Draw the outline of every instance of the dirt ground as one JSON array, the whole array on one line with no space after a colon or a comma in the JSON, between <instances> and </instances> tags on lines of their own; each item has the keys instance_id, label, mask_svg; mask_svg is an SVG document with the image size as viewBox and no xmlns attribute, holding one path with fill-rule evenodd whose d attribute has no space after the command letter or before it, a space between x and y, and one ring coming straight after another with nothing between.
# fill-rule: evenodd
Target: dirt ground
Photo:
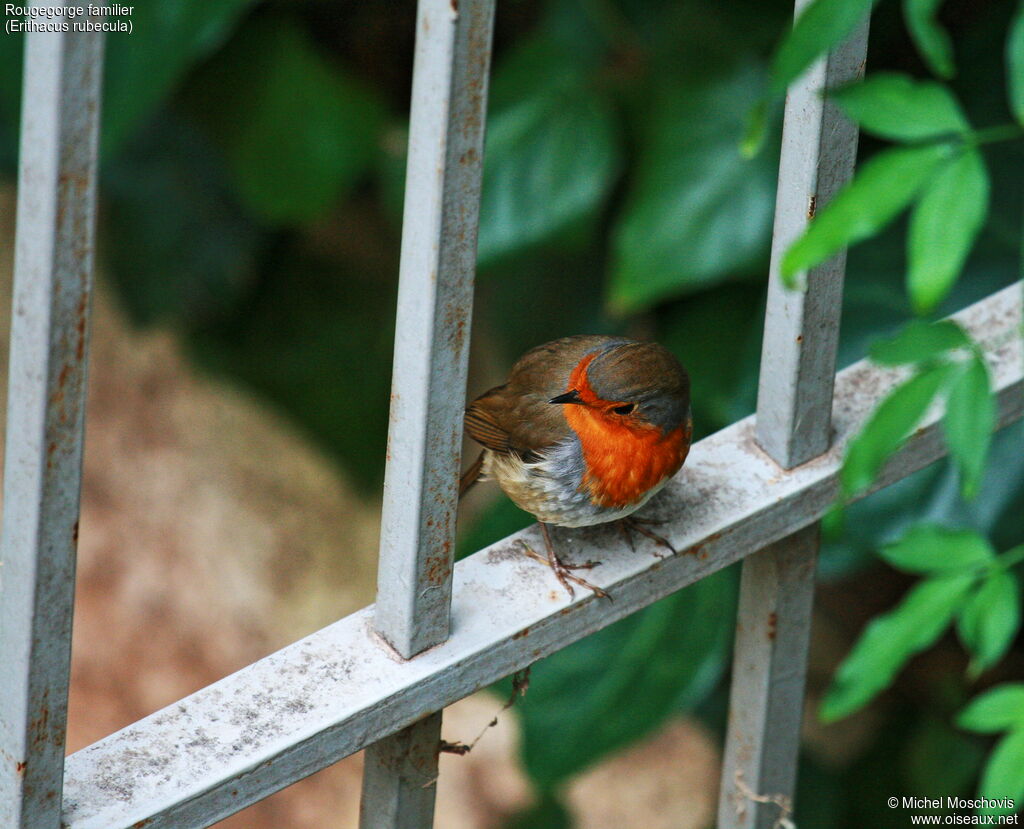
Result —
<instances>
[{"instance_id":1,"label":"dirt ground","mask_svg":"<svg viewBox=\"0 0 1024 829\"><path fill-rule=\"evenodd\" d=\"M357 496L345 479L276 413L242 391L199 375L187 364L173 331L141 333L131 329L103 286L102 275L94 305L68 741L71 752L372 601L379 505ZM697 725L678 719L648 741L586 773L569 785L566 798L581 828L699 829L711 822L717 786L718 749ZM514 712L506 712L470 756L442 758L436 825L442 829L482 829L500 826L506 817L531 802L530 787L516 760L517 731ZM353 756L218 824L226 829L315 829L357 826L361 757ZM14 204L13 190L0 188L0 333L5 378ZM449 708L445 716L445 737L462 740L492 718L501 702L482 693Z\"/></svg>"}]
</instances>

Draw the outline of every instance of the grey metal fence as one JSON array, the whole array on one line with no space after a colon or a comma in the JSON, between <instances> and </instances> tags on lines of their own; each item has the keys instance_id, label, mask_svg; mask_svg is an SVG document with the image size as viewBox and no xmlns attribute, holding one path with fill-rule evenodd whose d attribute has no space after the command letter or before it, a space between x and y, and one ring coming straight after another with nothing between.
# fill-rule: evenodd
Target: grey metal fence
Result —
<instances>
[{"instance_id":1,"label":"grey metal fence","mask_svg":"<svg viewBox=\"0 0 1024 829\"><path fill-rule=\"evenodd\" d=\"M857 134L817 93L862 71L867 26L797 83L787 101L758 413L699 442L660 502L667 519L661 530L681 553L670 558L636 555L604 533L574 536L605 563L593 580L615 594L614 604L584 593L570 599L542 569L522 563L516 542L539 543L536 527L527 529L453 565L456 496L494 0L420 0L395 353L395 377L377 602L64 759L64 746L86 365L101 43L99 35L48 33L27 36L0 589L0 825L22 829L64 826L79 829L208 825L358 750L367 749L361 822L364 829L431 825L443 707L727 565L744 560L730 717L719 816L721 829L768 828L787 818L791 809L817 548L817 523L833 501L844 445L901 375L863 362L834 374L843 256L809 273L806 293L783 292L775 272L781 252L852 171ZM986 350L1002 426L1024 414L1020 292L1010 287L954 315ZM944 454L935 410L886 466L877 487L897 481Z\"/></svg>"}]
</instances>

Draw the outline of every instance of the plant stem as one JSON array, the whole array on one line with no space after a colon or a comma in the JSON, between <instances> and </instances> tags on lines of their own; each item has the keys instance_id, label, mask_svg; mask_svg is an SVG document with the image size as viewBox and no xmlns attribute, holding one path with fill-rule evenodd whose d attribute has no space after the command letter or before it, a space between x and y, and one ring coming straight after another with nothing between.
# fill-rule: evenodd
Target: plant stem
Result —
<instances>
[{"instance_id":1,"label":"plant stem","mask_svg":"<svg viewBox=\"0 0 1024 829\"><path fill-rule=\"evenodd\" d=\"M1024 543L1008 551L998 558L999 563L1003 568L1008 569L1024 560Z\"/></svg>"},{"instance_id":2,"label":"plant stem","mask_svg":"<svg viewBox=\"0 0 1024 829\"><path fill-rule=\"evenodd\" d=\"M1024 136L1024 128L1015 124L1003 124L978 130L972 133L969 140L975 145L980 145L1016 139Z\"/></svg>"}]
</instances>

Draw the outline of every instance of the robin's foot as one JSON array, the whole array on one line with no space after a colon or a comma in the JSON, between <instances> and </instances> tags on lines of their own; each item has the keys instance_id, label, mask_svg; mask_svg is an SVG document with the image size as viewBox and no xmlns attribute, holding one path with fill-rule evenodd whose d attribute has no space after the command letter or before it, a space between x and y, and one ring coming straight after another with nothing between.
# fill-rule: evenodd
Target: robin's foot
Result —
<instances>
[{"instance_id":1,"label":"robin's foot","mask_svg":"<svg viewBox=\"0 0 1024 829\"><path fill-rule=\"evenodd\" d=\"M679 553L668 540L647 528L644 524L658 524L663 522L639 519L632 516L628 516L617 521L620 530L625 536L630 546L631 550L636 551L631 532L636 532L654 541L659 545L665 547L675 556ZM665 558L665 556L655 552L656 557Z\"/></svg>"},{"instance_id":2,"label":"robin's foot","mask_svg":"<svg viewBox=\"0 0 1024 829\"><path fill-rule=\"evenodd\" d=\"M547 550L547 558L543 557L523 542L524 551L528 557L550 566L556 577L572 598L576 594L570 582L590 590L598 597L611 599L610 594L586 580L572 573L573 570L593 569L602 562L589 561L577 564L569 564L562 561L555 552L548 528L544 523L540 523Z\"/></svg>"}]
</instances>

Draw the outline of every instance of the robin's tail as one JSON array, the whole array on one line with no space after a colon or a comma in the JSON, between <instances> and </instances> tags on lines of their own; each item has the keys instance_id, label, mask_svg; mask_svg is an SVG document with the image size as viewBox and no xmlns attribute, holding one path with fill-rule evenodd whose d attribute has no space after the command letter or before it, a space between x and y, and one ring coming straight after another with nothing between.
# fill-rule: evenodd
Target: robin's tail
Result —
<instances>
[{"instance_id":1,"label":"robin's tail","mask_svg":"<svg viewBox=\"0 0 1024 829\"><path fill-rule=\"evenodd\" d=\"M465 494L479 479L483 463L484 454L482 450L477 458L463 474L460 479L459 484L459 498L461 499Z\"/></svg>"}]
</instances>

